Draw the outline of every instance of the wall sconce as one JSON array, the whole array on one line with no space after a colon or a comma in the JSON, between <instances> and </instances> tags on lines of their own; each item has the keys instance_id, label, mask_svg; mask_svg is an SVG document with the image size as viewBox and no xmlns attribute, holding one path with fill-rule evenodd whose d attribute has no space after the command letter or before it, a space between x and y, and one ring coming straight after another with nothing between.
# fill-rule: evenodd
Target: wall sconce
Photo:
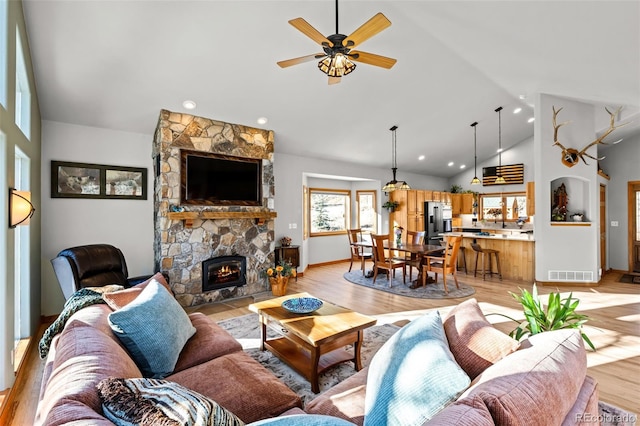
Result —
<instances>
[{"instance_id":1,"label":"wall sconce","mask_svg":"<svg viewBox=\"0 0 640 426\"><path fill-rule=\"evenodd\" d=\"M30 202L31 194L29 191L19 191L14 188L9 188L9 228L14 228L20 225L25 225L29 224L30 219L33 215L35 211L34 205Z\"/></svg>"}]
</instances>

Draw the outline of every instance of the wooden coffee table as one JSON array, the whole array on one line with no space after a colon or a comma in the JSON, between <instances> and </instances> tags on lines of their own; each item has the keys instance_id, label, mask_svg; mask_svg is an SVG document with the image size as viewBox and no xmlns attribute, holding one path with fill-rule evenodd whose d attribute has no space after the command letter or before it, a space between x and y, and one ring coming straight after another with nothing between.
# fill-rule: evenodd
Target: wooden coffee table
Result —
<instances>
[{"instance_id":1,"label":"wooden coffee table","mask_svg":"<svg viewBox=\"0 0 640 426\"><path fill-rule=\"evenodd\" d=\"M267 349L307 379L311 384L312 392L319 393L318 375L326 369L342 362L353 361L357 372L362 368L360 354L363 337L363 330L376 324L376 319L324 301L322 307L316 311L308 314L297 314L290 312L281 306L282 302L291 298L314 297L307 293L298 293L251 304L249 310L258 313L261 326L261 350ZM267 327L276 330L281 337L267 339ZM353 351L345 350L346 345L353 345Z\"/></svg>"}]
</instances>

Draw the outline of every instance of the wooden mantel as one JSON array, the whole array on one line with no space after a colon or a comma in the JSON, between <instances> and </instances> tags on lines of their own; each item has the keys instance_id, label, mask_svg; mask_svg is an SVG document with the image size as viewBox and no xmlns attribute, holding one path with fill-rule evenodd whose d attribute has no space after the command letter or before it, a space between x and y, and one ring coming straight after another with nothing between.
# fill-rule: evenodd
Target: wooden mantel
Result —
<instances>
[{"instance_id":1,"label":"wooden mantel","mask_svg":"<svg viewBox=\"0 0 640 426\"><path fill-rule=\"evenodd\" d=\"M268 219L272 219L277 217L277 213L272 211L242 212L229 212L207 211L201 212L168 212L167 217L171 220L184 220L185 224L185 227L190 228L193 226L193 221L197 219L255 219L257 224L263 224Z\"/></svg>"}]
</instances>

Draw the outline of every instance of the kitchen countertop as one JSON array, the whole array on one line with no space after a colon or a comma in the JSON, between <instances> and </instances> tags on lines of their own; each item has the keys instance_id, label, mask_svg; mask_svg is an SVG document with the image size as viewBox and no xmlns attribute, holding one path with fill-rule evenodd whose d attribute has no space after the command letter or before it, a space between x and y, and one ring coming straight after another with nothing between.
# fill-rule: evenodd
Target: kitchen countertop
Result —
<instances>
[{"instance_id":1,"label":"kitchen countertop","mask_svg":"<svg viewBox=\"0 0 640 426\"><path fill-rule=\"evenodd\" d=\"M453 235L461 235L465 238L488 239L498 239L510 241L522 241L533 242L535 241L534 236L532 233L521 232L518 230L512 232L503 230L503 232L510 232L508 233L489 233L489 235L478 235L478 233L468 232L455 232L441 234L444 236Z\"/></svg>"}]
</instances>

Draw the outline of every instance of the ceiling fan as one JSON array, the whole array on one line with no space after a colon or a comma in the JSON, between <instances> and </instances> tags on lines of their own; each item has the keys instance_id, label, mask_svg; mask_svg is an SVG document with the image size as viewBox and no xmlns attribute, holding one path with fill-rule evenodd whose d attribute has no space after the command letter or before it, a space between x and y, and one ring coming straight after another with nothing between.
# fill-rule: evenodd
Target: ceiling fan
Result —
<instances>
[{"instance_id":1,"label":"ceiling fan","mask_svg":"<svg viewBox=\"0 0 640 426\"><path fill-rule=\"evenodd\" d=\"M317 67L329 77L329 84L340 83L341 77L350 73L357 67L354 61L389 69L396 63L396 59L386 57L362 51L351 50L391 25L391 23L382 13L378 13L348 36L338 33L338 0L336 0L336 33L325 37L317 30L302 18L296 18L288 21L291 25L322 46L324 52L277 62L280 67L284 68L317 59L321 59Z\"/></svg>"}]
</instances>

